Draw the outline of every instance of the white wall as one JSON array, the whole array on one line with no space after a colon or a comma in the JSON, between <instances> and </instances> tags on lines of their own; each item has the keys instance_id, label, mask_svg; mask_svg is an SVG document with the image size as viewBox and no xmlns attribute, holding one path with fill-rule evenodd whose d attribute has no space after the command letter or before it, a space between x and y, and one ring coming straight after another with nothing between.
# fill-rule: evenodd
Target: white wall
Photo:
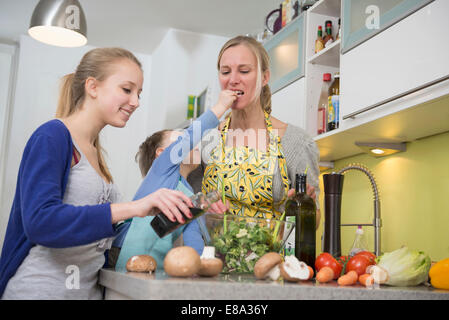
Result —
<instances>
[{"instance_id":1,"label":"white wall","mask_svg":"<svg viewBox=\"0 0 449 320\"><path fill-rule=\"evenodd\" d=\"M8 136L8 130L10 111L10 103L12 96L15 72L15 57L17 53L16 51L17 47L4 44L0 44L0 203L2 203L4 173L6 168L5 165L6 144ZM1 215L0 217L0 226L1 224Z\"/></svg>"},{"instance_id":2,"label":"white wall","mask_svg":"<svg viewBox=\"0 0 449 320\"><path fill-rule=\"evenodd\" d=\"M77 48L60 48L42 44L27 36L22 36L20 40L20 51L15 92L15 98L12 104L9 137L5 150L5 170L4 185L0 207L0 245L2 245L12 202L14 196L17 176L23 150L27 141L34 130L41 124L53 118L56 110L60 78L66 74L74 71L84 53L94 47L88 46ZM144 139L146 135L146 123L149 101L150 84L148 80L151 72L151 55L135 54L143 64L144 74L148 79L144 83L140 107L133 115L125 128L121 129L107 127L102 133L103 148L107 151L107 162L125 201L131 200L141 181L140 173L134 157L139 145Z\"/></svg>"},{"instance_id":3,"label":"white wall","mask_svg":"<svg viewBox=\"0 0 449 320\"><path fill-rule=\"evenodd\" d=\"M170 29L161 43L152 55L151 98L148 128L154 131L148 133L167 128L173 128L185 120L187 115L187 105L188 95L197 95L210 84L216 81L218 76L216 63L219 51L228 38L218 36L201 34L174 29Z\"/></svg>"}]
</instances>

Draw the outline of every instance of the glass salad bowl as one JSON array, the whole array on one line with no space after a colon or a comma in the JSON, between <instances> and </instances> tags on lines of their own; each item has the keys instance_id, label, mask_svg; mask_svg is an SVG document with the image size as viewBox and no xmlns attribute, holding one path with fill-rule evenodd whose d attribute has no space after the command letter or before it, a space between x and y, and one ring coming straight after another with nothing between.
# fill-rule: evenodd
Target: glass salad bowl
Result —
<instances>
[{"instance_id":1,"label":"glass salad bowl","mask_svg":"<svg viewBox=\"0 0 449 320\"><path fill-rule=\"evenodd\" d=\"M202 218L202 222L205 222L205 226L200 226L203 237L207 246L215 246L216 257L222 259L224 265L222 273L252 273L258 258L268 252L275 252L282 253L286 241L293 229L294 225L292 222L259 218L245 217L236 215L207 213Z\"/></svg>"}]
</instances>

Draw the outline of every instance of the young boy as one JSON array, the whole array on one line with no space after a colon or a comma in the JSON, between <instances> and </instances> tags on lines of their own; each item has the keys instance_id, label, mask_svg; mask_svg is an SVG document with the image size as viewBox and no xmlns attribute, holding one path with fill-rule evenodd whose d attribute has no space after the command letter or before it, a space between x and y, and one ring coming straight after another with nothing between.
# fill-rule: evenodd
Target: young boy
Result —
<instances>
[{"instance_id":1,"label":"young boy","mask_svg":"<svg viewBox=\"0 0 449 320\"><path fill-rule=\"evenodd\" d=\"M140 147L136 157L139 161L139 166L143 175L148 172L135 196L137 200L154 191L163 188L180 190L188 196L193 195L193 191L186 178L201 162L199 150L195 147L207 131L218 126L220 117L230 108L237 98L237 92L229 90L223 90L217 104L198 118L200 126L196 123L192 124L188 129L183 132L171 130L162 130L149 137ZM121 248L115 266L115 270L124 270L128 259L134 255L147 254L154 257L159 268L163 268L163 261L166 255L182 232L184 244L192 247L201 255L204 245L199 226L200 220L196 219L187 225L183 226L161 239L156 234L150 224L153 217L133 218L131 222L126 222L121 226L119 235L114 242L110 254L110 266L114 264L114 258L117 254L117 248ZM209 211L222 213L226 211L225 205L220 201L213 205ZM194 131L199 129L201 134Z\"/></svg>"}]
</instances>

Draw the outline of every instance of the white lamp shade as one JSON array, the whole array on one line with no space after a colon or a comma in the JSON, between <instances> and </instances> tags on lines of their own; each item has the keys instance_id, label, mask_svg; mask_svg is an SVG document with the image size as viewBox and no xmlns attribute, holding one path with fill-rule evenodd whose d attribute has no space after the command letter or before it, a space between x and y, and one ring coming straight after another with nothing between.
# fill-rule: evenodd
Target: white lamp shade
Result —
<instances>
[{"instance_id":1,"label":"white lamp shade","mask_svg":"<svg viewBox=\"0 0 449 320\"><path fill-rule=\"evenodd\" d=\"M87 29L85 15L78 0L40 0L35 9L32 16L28 32L30 36L37 40L47 44L65 47L78 47L87 44Z\"/></svg>"}]
</instances>

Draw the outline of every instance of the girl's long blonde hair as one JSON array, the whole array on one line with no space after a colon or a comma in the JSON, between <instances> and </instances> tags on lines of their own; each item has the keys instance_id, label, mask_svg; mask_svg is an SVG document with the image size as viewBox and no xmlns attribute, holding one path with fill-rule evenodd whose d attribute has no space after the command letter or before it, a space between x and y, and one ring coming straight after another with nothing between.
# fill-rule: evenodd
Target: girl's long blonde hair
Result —
<instances>
[{"instance_id":1,"label":"girl's long blonde hair","mask_svg":"<svg viewBox=\"0 0 449 320\"><path fill-rule=\"evenodd\" d=\"M85 97L85 82L87 78L92 77L99 81L105 80L111 73L112 65L121 59L128 59L137 64L141 69L142 66L138 59L130 51L120 48L96 48L88 52L84 55L75 72L67 75L62 78L58 103L56 114L56 118L64 118L71 115L80 108L84 101ZM106 164L103 154L103 150L101 146L99 136L97 136L94 142L94 146L96 147L100 170L110 183L113 181L112 176Z\"/></svg>"},{"instance_id":2,"label":"girl's long blonde hair","mask_svg":"<svg viewBox=\"0 0 449 320\"><path fill-rule=\"evenodd\" d=\"M256 57L257 63L257 71L258 73L256 87L256 92L260 91L260 100L261 106L263 110L270 114L272 109L271 100L271 91L269 85L267 84L261 88L262 84L262 77L265 72L269 70L269 65L270 61L269 56L262 44L257 41L253 38L245 36L237 36L227 41L223 46L218 56L217 67L220 71L220 61L223 54L228 48L233 47L239 45L244 45L251 50Z\"/></svg>"}]
</instances>

